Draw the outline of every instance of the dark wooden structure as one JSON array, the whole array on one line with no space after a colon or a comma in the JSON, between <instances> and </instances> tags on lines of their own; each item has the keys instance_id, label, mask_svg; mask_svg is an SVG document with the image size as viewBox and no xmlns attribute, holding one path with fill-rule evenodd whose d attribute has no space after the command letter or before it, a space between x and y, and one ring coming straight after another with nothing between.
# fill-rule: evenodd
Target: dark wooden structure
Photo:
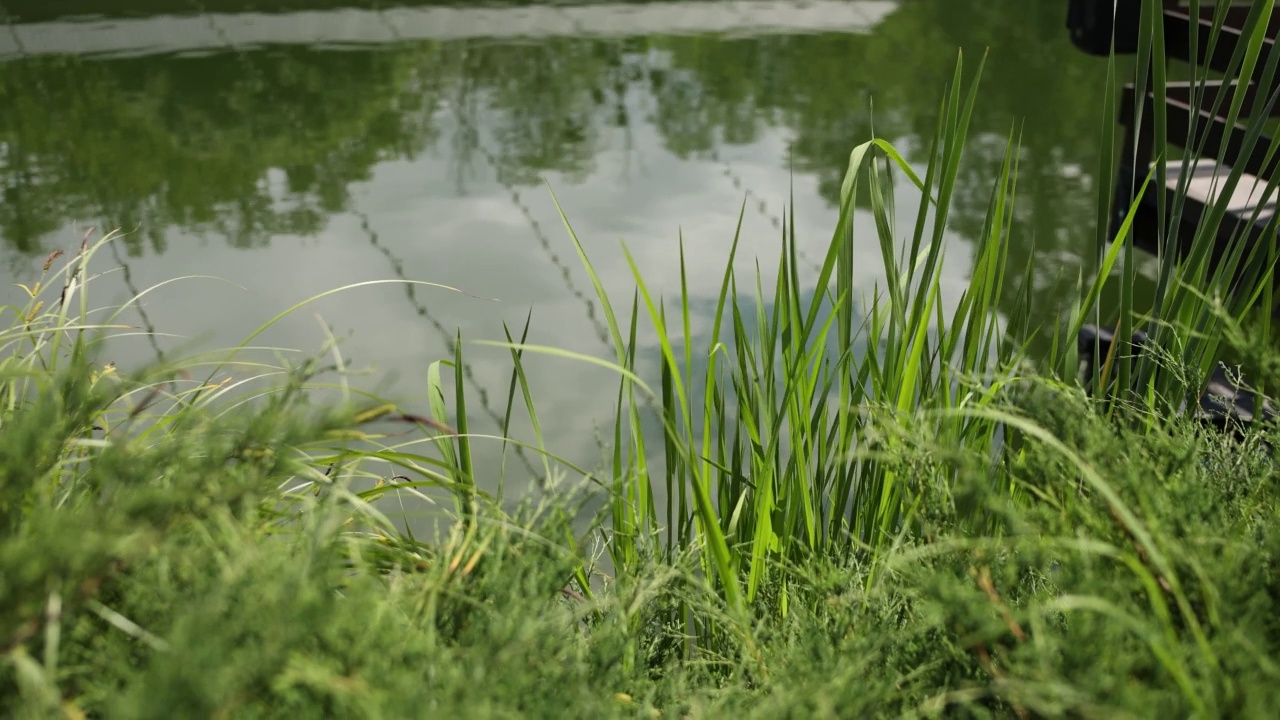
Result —
<instances>
[{"instance_id":1,"label":"dark wooden structure","mask_svg":"<svg viewBox=\"0 0 1280 720\"><path fill-rule=\"evenodd\" d=\"M1227 77L1233 53L1245 39L1244 28L1251 8L1248 3L1232 2L1215 43L1210 47L1215 7L1209 0L1202 0L1200 15L1192 16L1188 0L1161 0L1166 57L1204 67L1224 76L1220 81L1168 82L1165 102L1167 145L1198 150L1198 156L1186 167L1181 160L1167 160L1164 187L1155 176L1136 213L1132 237L1136 246L1153 253L1158 250L1157 196L1161 191L1171 198L1185 178L1184 211L1177 231L1169 238L1179 243L1175 251L1186 251L1201 216L1221 199L1224 185L1234 166L1240 166L1243 173L1227 204L1227 211L1219 232L1217 252L1221 253L1229 239L1242 231L1249 244L1278 242L1274 217L1278 193L1267 193L1268 181L1275 175L1280 154L1267 158L1271 138L1263 134L1246 154L1246 127L1240 122L1228 123L1228 108L1238 83L1248 84L1240 119L1264 113L1280 118L1280 104L1274 97L1280 86L1280 71L1263 87L1264 69L1275 48L1280 12L1268 19L1266 38L1254 75L1249 78ZM1141 0L1069 0L1068 26L1074 45L1087 53L1105 56L1110 52L1113 38L1117 55L1137 52ZM1124 129L1124 143L1120 149L1113 233L1130 209L1134 194L1152 167L1155 154L1154 93L1147 88L1140 122L1136 116L1138 91L1132 83L1125 85L1119 104L1119 122Z\"/></svg>"},{"instance_id":2,"label":"dark wooden structure","mask_svg":"<svg viewBox=\"0 0 1280 720\"><path fill-rule=\"evenodd\" d=\"M1126 83L1118 104L1118 121L1123 129L1123 142L1119 150L1112 232L1113 238L1133 204L1135 193L1149 173L1154 176L1135 212L1132 242L1145 251L1184 254L1193 240L1201 218L1225 200L1225 211L1210 261L1216 262L1236 236L1245 238L1245 254L1273 249L1280 240L1279 188L1270 188L1280 176L1280 148L1271 154L1272 138L1263 133L1248 143L1249 129L1241 120L1280 117L1280 66L1267 78L1267 63L1274 61L1280 21L1280 10L1267 19L1265 37L1253 75L1244 79L1230 66L1238 48L1248 40L1245 34L1253 3L1228 0L1224 21L1214 40L1214 18L1220 7L1211 0L1202 0L1200 13L1192 13L1189 0L1157 0L1163 30L1166 60L1181 61L1201 70L1190 77L1217 76L1218 80L1167 81L1164 104L1166 138L1156 139L1154 91ZM1143 0L1069 0L1068 25L1073 44L1084 52L1099 56L1133 54L1138 50ZM1202 394L1191 415L1200 421L1226 429L1280 421L1280 407L1243 386L1219 362L1205 382ZM1083 382L1091 388L1094 359L1106 357L1116 340L1111 329L1085 325L1077 339L1079 355L1086 368ZM1167 210L1174 206L1174 198L1181 197L1184 206L1177 226L1161 233L1158 204L1163 194ZM1143 330L1136 330L1130 341L1115 349L1129 358L1144 353L1152 342ZM1235 123L1228 121L1233 95L1242 86L1244 100ZM1154 172L1157 153L1167 148L1164 179ZM1235 169L1241 172L1236 186L1226 199L1224 186ZM1161 237L1176 247L1160 248Z\"/></svg>"},{"instance_id":3,"label":"dark wooden structure","mask_svg":"<svg viewBox=\"0 0 1280 720\"><path fill-rule=\"evenodd\" d=\"M1280 419L1280 410L1271 400L1240 384L1241 378L1232 375L1222 363L1217 363L1212 370L1197 404L1189 413L1193 419L1222 430L1239 430L1259 424L1271 424ZM1081 364L1081 381L1090 392L1094 391L1094 369L1096 360L1112 356L1112 362L1127 361L1150 349L1152 341L1145 331L1134 330L1129 342L1112 349L1116 342L1115 329L1085 324L1081 329L1077 339L1077 349ZM1186 413L1189 409L1184 405L1180 411Z\"/></svg>"}]
</instances>

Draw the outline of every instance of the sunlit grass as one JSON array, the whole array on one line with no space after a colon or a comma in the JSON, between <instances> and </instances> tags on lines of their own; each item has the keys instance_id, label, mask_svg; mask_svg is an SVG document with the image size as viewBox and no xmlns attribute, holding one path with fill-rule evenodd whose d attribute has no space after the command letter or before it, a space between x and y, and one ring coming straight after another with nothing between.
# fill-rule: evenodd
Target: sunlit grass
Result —
<instances>
[{"instance_id":1,"label":"sunlit grass","mask_svg":"<svg viewBox=\"0 0 1280 720\"><path fill-rule=\"evenodd\" d=\"M1114 235L1100 225L1101 256L1057 328L1026 328L1026 317L1001 318L998 308L1050 301L1034 295L1035 267L1007 267L1019 154L1016 130L1011 132L981 235L975 241L972 277L951 312L945 312L940 286L948 214L982 66L966 87L960 62L938 112L938 125L923 172L913 169L887 141L872 138L853 150L842 190L839 218L811 300L806 303L794 253L794 222L785 226L771 295L762 294L765 277L752 278L745 294L732 271L739 237L730 244L708 344L692 342L683 256L681 294L671 303L654 296L628 253L637 289L630 308L616 304L594 270L584 243L564 220L607 317L620 381L610 473L613 501L608 533L610 554L619 575L633 572L655 554L668 560L697 549L705 579L744 622L762 587L777 582L783 569L815 556L850 555L873 559L920 530L912 522L930 501L919 473L947 486L961 471L944 460L949 456L986 458L990 485L1012 499L1026 494L1007 469L1038 436L1007 409L1009 396L1031 364L1022 351L1034 332L1053 333L1055 349L1040 368L1071 383L1078 364L1075 337L1086 322L1112 321L1123 338L1141 324L1174 353L1148 353L1134 365L1105 356L1095 374L1109 402L1147 419L1170 418L1202 390L1186 376L1205 378L1225 349L1212 327L1224 317L1237 322L1270 305L1275 251L1258 245L1247 258L1242 236L1232 240L1223 262L1210 269L1209 257L1240 167L1234 169L1215 207L1201 219L1195 244L1186 256L1162 255L1154 308L1141 312L1135 305L1136 260L1131 235L1136 201ZM640 380L634 339L641 321L657 336L662 374L656 388ZM894 226L893 172L907 176L921 192L916 222L905 230ZM1259 63L1258 48L1269 9L1256 9L1236 61L1247 75ZM876 229L875 238L854 238L851 216L859 189L866 189ZM875 255L883 262L884 286L854 287L852 268L857 259ZM1151 21L1157 4L1148 4L1142 53L1163 58L1162 25ZM1138 86L1155 67L1157 133L1162 132L1163 64L1137 63ZM958 518L959 529L980 536L999 530L992 517L978 511ZM1099 220L1110 217L1111 166L1102 167ZM1105 283L1120 282L1119 307L1099 306ZM655 407L661 420L662 436L647 434L641 416ZM1157 191L1164 207L1163 177L1146 177L1135 197ZM1114 142L1114 103L1104 103L1104 140ZM769 612L788 612L786 585L769 600ZM600 361L553 349L513 345L570 359ZM1108 63L1108 98L1116 91L1114 57ZM753 306L755 323L747 322L741 298ZM1229 120L1236 121L1241 97L1237 91ZM1270 79L1277 58L1269 57L1263 82ZM1261 120L1251 123L1250 142L1257 141Z\"/></svg>"}]
</instances>

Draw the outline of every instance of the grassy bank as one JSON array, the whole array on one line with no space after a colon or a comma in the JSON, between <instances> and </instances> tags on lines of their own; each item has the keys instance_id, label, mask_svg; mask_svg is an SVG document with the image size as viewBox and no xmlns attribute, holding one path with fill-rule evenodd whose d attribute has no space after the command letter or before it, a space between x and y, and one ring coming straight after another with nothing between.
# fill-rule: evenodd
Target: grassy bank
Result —
<instances>
[{"instance_id":1,"label":"grassy bank","mask_svg":"<svg viewBox=\"0 0 1280 720\"><path fill-rule=\"evenodd\" d=\"M1109 235L1110 153L1099 168L1099 258L1056 328L1028 328L1025 313L1001 317L993 309L1035 303L1035 268L1007 266L1010 220L1017 205L1017 133L1011 133L965 294L944 299L940 281L947 223L980 74L960 63L939 105L938 128L926 162L913 168L883 139L855 147L815 294L799 276L790 224L768 278L725 274L709 343L693 343L688 298L656 298L641 275L623 303L595 278L589 243L565 229L594 283L615 347L610 362L525 343L527 330L505 335L513 364L505 414L529 416L531 437L482 438L468 433L462 350L428 368L429 408L402 408L344 386L336 348L298 367L265 360L251 343L285 311L236 348L130 374L101 365L96 351L104 334L132 331L90 305L98 242L48 262L26 305L10 307L0 340L0 708L17 717L413 717L455 714L467 717L853 717L891 715L1146 717L1263 717L1280 702L1280 533L1274 430L1219 433L1176 412L1224 352L1253 359L1254 376L1272 388L1280 378L1270 350L1238 328L1269 324L1271 267L1260 261L1230 295L1230 266L1210 273L1206 252L1162 260L1154 307L1135 308L1129 224ZM560 459L542 442L540 417L521 363L532 352L612 367L619 378L609 462L594 474ZM474 475L473 444L520 443L552 473L586 476L608 496L606 511L584 531L576 521L579 498L553 498L505 512L493 479ZM1105 358L1106 392L1090 398L1075 380L1077 330L1086 322L1148 327L1170 352L1136 362ZM422 543L386 516L384 503L431 491L452 499L456 521L442 540ZM921 190L915 223L896 228L892 174L905 174ZM643 378L636 337L642 322L659 338L660 372ZM887 281L878 288L854 287L853 259L878 255ZM1033 363L1021 350L1035 332L1059 338L1049 359ZM861 199L877 222L875 237L854 237L851 214ZM1120 283L1119 307L1098 306L1106 282ZM1111 147L1114 107L1104 107L1103 146ZM1221 219L1203 220L1200 250Z\"/></svg>"}]
</instances>

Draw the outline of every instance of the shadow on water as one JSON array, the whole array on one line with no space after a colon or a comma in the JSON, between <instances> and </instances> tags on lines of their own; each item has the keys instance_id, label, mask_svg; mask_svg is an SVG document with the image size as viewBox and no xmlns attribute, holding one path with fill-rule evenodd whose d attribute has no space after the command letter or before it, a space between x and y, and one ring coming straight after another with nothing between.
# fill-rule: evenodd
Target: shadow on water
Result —
<instances>
[{"instance_id":1,"label":"shadow on water","mask_svg":"<svg viewBox=\"0 0 1280 720\"><path fill-rule=\"evenodd\" d=\"M784 205L794 182L800 232L816 238L798 247L809 267L821 259L849 149L877 133L923 165L943 85L951 76L958 48L972 58L991 48L949 230L961 242L978 236L1009 133L1020 134L1022 151L1009 268L1021 268L1038 254L1033 325L1052 326L1094 241L1095 169L1105 62L1073 51L1059 3L963 0L812 2L510 3L448 8L444 3L304 0L255 1L0 0L0 107L0 237L16 274L55 247L70 246L87 225L128 229L122 256L141 286L184 272L195 262L250 288L267 277L294 302L304 290L391 275L441 281L505 301L498 315L450 300L355 298L333 312L365 332L418 343L398 361L409 376L447 350L459 324L470 338L501 338L501 319L520 321L531 306L539 342L610 356L594 296L542 183L549 181L619 297L630 297L627 268L614 248L624 238L659 287L672 291L675 243L683 230L708 275L692 291L703 300L713 296L741 202L747 200L747 258L774 261ZM545 389L573 385L559 411L591 398L581 413L606 412L612 377L590 380L550 364L537 372ZM467 374L478 397L497 388L505 401L506 371L497 353ZM595 440L585 419L548 438L590 455ZM234 337L244 320L229 312L208 319ZM953 280L966 277L965 252L957 252ZM160 324L183 317L178 302Z\"/></svg>"}]
</instances>

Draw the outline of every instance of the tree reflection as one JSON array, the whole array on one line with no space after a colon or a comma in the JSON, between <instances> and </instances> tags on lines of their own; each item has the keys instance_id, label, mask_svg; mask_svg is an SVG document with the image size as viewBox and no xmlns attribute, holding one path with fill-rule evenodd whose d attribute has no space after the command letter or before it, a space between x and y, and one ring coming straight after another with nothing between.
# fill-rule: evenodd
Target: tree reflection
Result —
<instances>
[{"instance_id":1,"label":"tree reflection","mask_svg":"<svg viewBox=\"0 0 1280 720\"><path fill-rule=\"evenodd\" d=\"M0 235L19 252L41 252L41 239L73 220L133 228L131 252L162 251L167 227L222 237L235 247L261 246L281 234L308 235L322 231L329 217L348 208L352 185L371 177L374 166L388 159L411 158L430 147L447 149L463 178L481 148L508 184L524 185L553 170L577 181L588 177L613 128L651 122L668 151L683 158L707 158L723 146L754 143L768 127L790 132L795 170L817 176L821 193L834 204L851 147L876 133L906 148L911 161L925 163L941 91L951 76L958 47L972 69L984 50L991 48L951 217L952 229L970 239L980 232L1009 134L1021 135L1019 204L1009 268L1026 267L1032 247L1064 264L1039 273L1038 292L1059 292L1053 277L1069 277L1094 238L1091 170L1096 166L1102 65L1069 47L1058 4L1020 1L932 0L904 3L869 34L782 35L746 38L654 37L619 40L561 39L520 42L419 42L353 51L286 47L202 56L97 60L38 58L0 64ZM637 92L650 99L647 118L632 117L625 98Z\"/></svg>"},{"instance_id":2,"label":"tree reflection","mask_svg":"<svg viewBox=\"0 0 1280 720\"><path fill-rule=\"evenodd\" d=\"M264 53L261 58L231 54L197 58L138 59L92 62L72 58L34 59L0 65L0 141L6 150L0 177L6 201L0 211L0 234L22 251L40 251L39 239L73 218L140 230L130 236L132 253L140 252L144 236L155 251L163 251L164 229L171 225L222 236L237 248L261 245L277 234L313 234L323 227L328 216L343 209L351 183L370 177L373 165L387 157L414 155L433 141L428 117L432 87L410 95L402 92L414 70L408 55L384 53L341 54L292 49ZM272 189L268 169L283 170L284 186Z\"/></svg>"}]
</instances>

